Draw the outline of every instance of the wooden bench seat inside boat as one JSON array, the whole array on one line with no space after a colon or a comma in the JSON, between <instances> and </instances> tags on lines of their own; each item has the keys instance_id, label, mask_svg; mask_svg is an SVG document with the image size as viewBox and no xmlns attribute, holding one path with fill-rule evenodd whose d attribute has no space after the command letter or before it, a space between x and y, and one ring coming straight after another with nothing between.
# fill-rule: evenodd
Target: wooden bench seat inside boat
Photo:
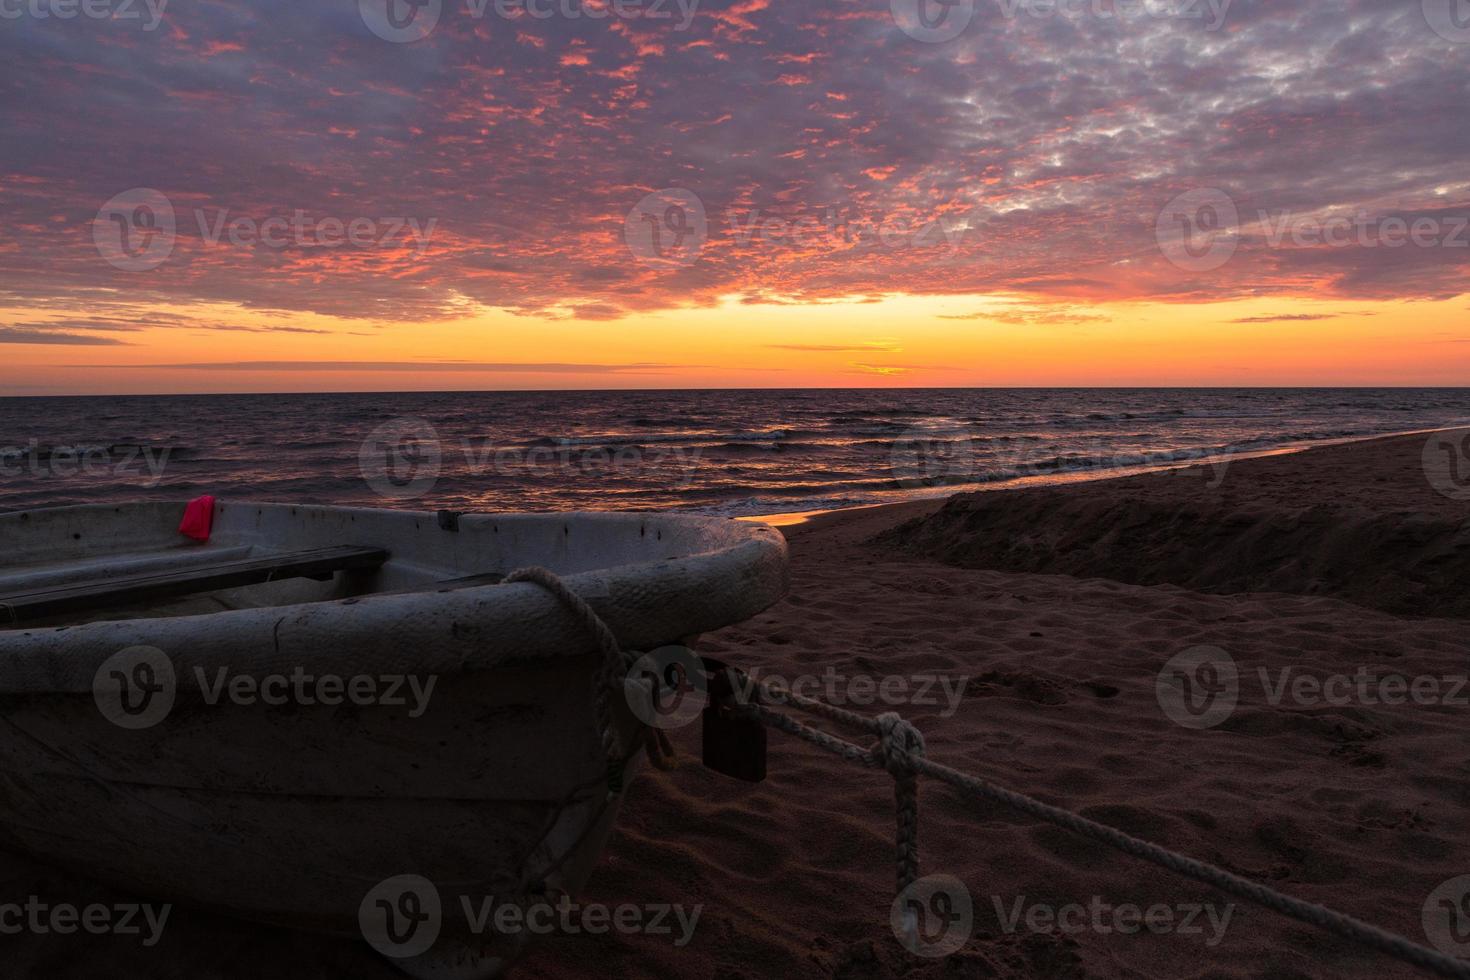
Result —
<instances>
[{"instance_id":1,"label":"wooden bench seat inside boat","mask_svg":"<svg viewBox=\"0 0 1470 980\"><path fill-rule=\"evenodd\" d=\"M79 614L294 578L330 579L338 571L376 571L390 558L387 550L369 547L338 546L304 551L222 561L179 569L99 576L44 588L28 587L13 583L0 594L0 623L10 624Z\"/></svg>"}]
</instances>

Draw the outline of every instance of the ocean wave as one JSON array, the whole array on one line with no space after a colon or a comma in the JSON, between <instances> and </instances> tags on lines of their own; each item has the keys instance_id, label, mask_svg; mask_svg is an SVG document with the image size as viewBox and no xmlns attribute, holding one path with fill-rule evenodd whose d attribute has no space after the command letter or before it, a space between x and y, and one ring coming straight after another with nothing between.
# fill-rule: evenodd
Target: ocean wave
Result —
<instances>
[{"instance_id":1,"label":"ocean wave","mask_svg":"<svg viewBox=\"0 0 1470 980\"><path fill-rule=\"evenodd\" d=\"M0 470L0 508L103 501L119 497L173 499L208 491L221 496L431 509L525 509L690 508L712 513L754 513L853 505L1041 477L1167 466L1307 444L1470 422L1470 392L1456 389L1320 390L890 390L809 391L486 393L237 397L197 396L0 400L0 445L46 447L44 462ZM440 439L437 479L422 498L386 501L367 484L359 457L363 434L383 421L421 417L437 427ZM155 484L104 465L88 474L49 464L66 448L94 447L118 464L130 453L168 454L164 472ZM504 451L514 465L485 467Z\"/></svg>"}]
</instances>

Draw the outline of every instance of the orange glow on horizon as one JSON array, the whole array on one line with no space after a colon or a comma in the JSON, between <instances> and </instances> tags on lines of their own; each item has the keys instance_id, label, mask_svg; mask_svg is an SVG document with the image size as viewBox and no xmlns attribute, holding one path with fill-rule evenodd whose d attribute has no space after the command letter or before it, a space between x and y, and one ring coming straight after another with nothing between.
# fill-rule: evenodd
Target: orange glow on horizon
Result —
<instances>
[{"instance_id":1,"label":"orange glow on horizon","mask_svg":"<svg viewBox=\"0 0 1470 980\"><path fill-rule=\"evenodd\" d=\"M1260 299L1205 304L1040 302L1014 296L891 296L880 300L794 305L745 305L735 302L606 320L528 318L484 308L452 322L378 324L307 314L285 316L217 304L151 308L161 326L92 333L102 344L9 344L10 380L0 381L0 395L213 392L750 387L1403 386L1460 385L1470 369L1470 336L1463 299L1435 302L1360 302Z\"/></svg>"}]
</instances>

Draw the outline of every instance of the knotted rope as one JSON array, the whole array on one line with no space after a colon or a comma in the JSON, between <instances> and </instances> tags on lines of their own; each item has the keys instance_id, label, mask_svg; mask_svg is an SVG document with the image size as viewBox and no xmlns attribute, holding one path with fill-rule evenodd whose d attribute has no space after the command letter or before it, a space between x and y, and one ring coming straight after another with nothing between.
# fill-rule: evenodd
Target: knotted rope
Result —
<instances>
[{"instance_id":1,"label":"knotted rope","mask_svg":"<svg viewBox=\"0 0 1470 980\"><path fill-rule=\"evenodd\" d=\"M611 696L625 697L624 681L637 660L633 655L623 651L614 633L589 603L567 586L555 573L540 567L526 567L513 572L504 579L504 584L532 583L548 591L568 610L574 614L586 631L594 637L602 658L593 680L594 716L608 773L609 795L618 795L624 790L626 767L632 752L622 741L614 722ZM666 732L649 727L644 734L644 746L650 761L656 768L670 769L673 749Z\"/></svg>"},{"instance_id":2,"label":"knotted rope","mask_svg":"<svg viewBox=\"0 0 1470 980\"><path fill-rule=\"evenodd\" d=\"M1258 883L1134 837L1129 834L935 762L917 753L897 757L897 764L939 780L964 793L983 798L1060 827L1261 906L1351 940L1435 974L1459 980L1470 980L1470 964L1320 905L1297 899ZM811 727L762 705L751 706L763 721L851 761L892 770L893 753L866 749ZM781 695L794 706L865 731L882 733L895 730L891 714L870 718L788 692ZM906 887L903 870L905 859L904 815L900 812L900 888ZM765 694L769 685L756 685ZM900 790L900 811L904 804Z\"/></svg>"},{"instance_id":3,"label":"knotted rope","mask_svg":"<svg viewBox=\"0 0 1470 980\"><path fill-rule=\"evenodd\" d=\"M893 777L895 785L895 804L897 828L897 882L900 893L919 877L918 830L918 797L917 764L924 759L925 747L923 736L915 727L894 712L879 715L880 739L873 751L876 758Z\"/></svg>"},{"instance_id":4,"label":"knotted rope","mask_svg":"<svg viewBox=\"0 0 1470 980\"><path fill-rule=\"evenodd\" d=\"M894 777L897 817L896 876L900 893L919 878L917 775L931 776L964 793L994 802L1073 832L1245 900L1351 940L1435 974L1457 980L1470 980L1470 964L1320 905L1297 899L1221 869L1134 837L1129 834L927 759L922 733L894 712L870 717L809 698L766 682L750 680L760 695L742 709L767 724L854 763L886 770ZM623 690L621 678L632 666L612 632L592 608L546 569L530 568L514 572L505 582L532 582L550 591L583 622L605 656L597 675L597 718L610 766L615 758L620 779L627 758L611 725L610 692ZM805 724L768 706L761 700L785 702L810 713L877 737L877 743L868 749Z\"/></svg>"}]
</instances>

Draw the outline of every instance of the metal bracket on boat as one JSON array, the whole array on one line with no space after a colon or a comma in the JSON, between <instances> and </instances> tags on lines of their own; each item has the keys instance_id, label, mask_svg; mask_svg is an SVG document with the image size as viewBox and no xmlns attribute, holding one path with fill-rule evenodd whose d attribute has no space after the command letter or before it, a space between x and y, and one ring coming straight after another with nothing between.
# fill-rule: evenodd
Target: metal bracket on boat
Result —
<instances>
[{"instance_id":1,"label":"metal bracket on boat","mask_svg":"<svg viewBox=\"0 0 1470 980\"><path fill-rule=\"evenodd\" d=\"M746 706L740 699L742 690L753 697L757 686L736 669L714 658L701 658L706 674L707 702L702 714L702 761L707 768L724 775L751 783L761 783L767 776L767 729L760 719L742 710ZM737 690L737 682L742 681L741 688Z\"/></svg>"}]
</instances>

